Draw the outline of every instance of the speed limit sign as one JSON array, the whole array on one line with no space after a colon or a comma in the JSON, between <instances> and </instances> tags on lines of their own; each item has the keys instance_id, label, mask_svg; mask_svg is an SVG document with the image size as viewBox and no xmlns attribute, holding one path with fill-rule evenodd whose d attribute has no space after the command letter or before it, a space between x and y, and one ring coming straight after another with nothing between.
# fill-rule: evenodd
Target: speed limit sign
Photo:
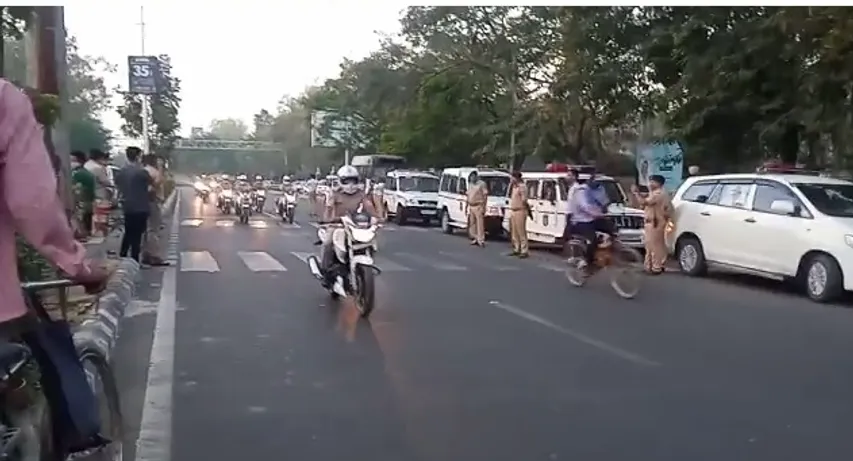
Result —
<instances>
[{"instance_id":1,"label":"speed limit sign","mask_svg":"<svg viewBox=\"0 0 853 461\"><path fill-rule=\"evenodd\" d=\"M128 82L129 92L139 94L153 94L157 93L157 87L159 64L157 57L153 56L129 56L128 59L129 78Z\"/></svg>"}]
</instances>

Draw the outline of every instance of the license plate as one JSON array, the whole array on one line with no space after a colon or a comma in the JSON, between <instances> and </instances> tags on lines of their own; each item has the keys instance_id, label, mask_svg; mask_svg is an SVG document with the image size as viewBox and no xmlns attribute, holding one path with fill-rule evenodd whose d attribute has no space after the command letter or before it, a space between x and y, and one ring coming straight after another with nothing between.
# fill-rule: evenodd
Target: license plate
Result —
<instances>
[{"instance_id":1,"label":"license plate","mask_svg":"<svg viewBox=\"0 0 853 461\"><path fill-rule=\"evenodd\" d=\"M501 214L500 209L501 208L495 207L490 207L488 210L487 214L491 216L501 215L499 214Z\"/></svg>"},{"instance_id":2,"label":"license plate","mask_svg":"<svg viewBox=\"0 0 853 461\"><path fill-rule=\"evenodd\" d=\"M421 210L421 214L426 215L432 215L436 214L437 211L435 210Z\"/></svg>"}]
</instances>

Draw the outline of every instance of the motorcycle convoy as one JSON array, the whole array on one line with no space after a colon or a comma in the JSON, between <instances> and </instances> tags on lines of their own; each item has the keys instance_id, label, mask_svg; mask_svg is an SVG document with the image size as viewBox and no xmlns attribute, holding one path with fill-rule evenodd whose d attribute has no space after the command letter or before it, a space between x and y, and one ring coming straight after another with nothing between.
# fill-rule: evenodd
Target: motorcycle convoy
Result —
<instances>
[{"instance_id":1,"label":"motorcycle convoy","mask_svg":"<svg viewBox=\"0 0 853 461\"><path fill-rule=\"evenodd\" d=\"M375 277L382 272L375 264L373 257L378 248L376 238L381 224L362 210L358 210L332 223L325 223L318 227L316 246L331 239L330 250L333 254L332 261L328 268L321 265L323 255L308 257L307 262L311 273L317 278L333 299L352 297L362 317L367 318L375 307ZM231 188L228 180L212 186L216 191L216 207L224 214L236 214L241 224L247 224L253 213L262 213L267 193L261 188L257 190L246 190L245 178L242 174L236 178L238 183L236 188ZM285 187L275 203L275 210L285 223L293 224L299 196L293 187ZM197 184L196 193L206 204L211 193L210 187L200 188ZM289 185L289 178L285 177L282 182Z\"/></svg>"}]
</instances>

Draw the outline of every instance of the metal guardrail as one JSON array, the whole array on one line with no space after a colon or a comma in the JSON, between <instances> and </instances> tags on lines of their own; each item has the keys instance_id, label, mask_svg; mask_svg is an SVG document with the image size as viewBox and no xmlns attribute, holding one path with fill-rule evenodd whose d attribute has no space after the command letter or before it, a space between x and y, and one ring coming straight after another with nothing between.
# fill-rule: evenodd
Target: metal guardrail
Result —
<instances>
[{"instance_id":1,"label":"metal guardrail","mask_svg":"<svg viewBox=\"0 0 853 461\"><path fill-rule=\"evenodd\" d=\"M26 282L21 283L21 288L27 296L27 301L42 303L36 295L41 292L55 289L58 290L58 304L61 315L64 320L68 320L68 288L80 285L79 283L68 279L58 279L54 280ZM92 305L97 306L99 299L96 297Z\"/></svg>"}]
</instances>

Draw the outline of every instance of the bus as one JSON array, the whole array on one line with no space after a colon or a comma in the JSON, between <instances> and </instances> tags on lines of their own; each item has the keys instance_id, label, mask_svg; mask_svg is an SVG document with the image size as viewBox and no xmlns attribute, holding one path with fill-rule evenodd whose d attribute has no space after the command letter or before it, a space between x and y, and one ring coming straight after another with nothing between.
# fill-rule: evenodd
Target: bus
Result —
<instances>
[{"instance_id":1,"label":"bus","mask_svg":"<svg viewBox=\"0 0 853 461\"><path fill-rule=\"evenodd\" d=\"M402 156L379 154L371 155L357 155L352 157L350 164L358 170L362 178L377 179L383 179L389 171L404 168L406 164L406 159Z\"/></svg>"}]
</instances>

